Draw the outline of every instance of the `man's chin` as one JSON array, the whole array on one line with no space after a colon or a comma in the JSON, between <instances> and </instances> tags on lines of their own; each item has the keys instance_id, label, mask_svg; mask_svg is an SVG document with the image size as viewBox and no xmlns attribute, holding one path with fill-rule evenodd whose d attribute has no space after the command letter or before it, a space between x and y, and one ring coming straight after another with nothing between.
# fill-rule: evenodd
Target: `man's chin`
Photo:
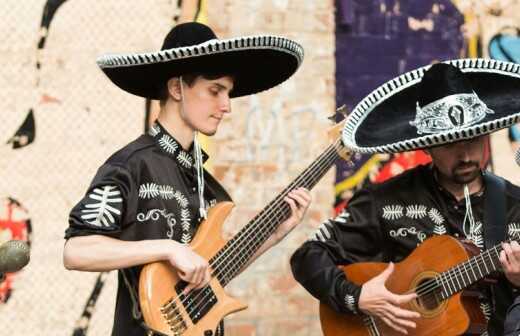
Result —
<instances>
[{"instance_id":1,"label":"man's chin","mask_svg":"<svg viewBox=\"0 0 520 336\"><path fill-rule=\"evenodd\" d=\"M472 182L478 178L480 171L478 170L476 170L474 171L462 174L454 174L454 181L459 184L467 184Z\"/></svg>"}]
</instances>

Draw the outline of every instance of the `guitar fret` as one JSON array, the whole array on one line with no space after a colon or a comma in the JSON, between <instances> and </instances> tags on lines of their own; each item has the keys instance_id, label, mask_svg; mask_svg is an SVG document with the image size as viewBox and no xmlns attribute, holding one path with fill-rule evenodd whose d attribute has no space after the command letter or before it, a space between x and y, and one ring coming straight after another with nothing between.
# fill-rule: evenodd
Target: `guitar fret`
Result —
<instances>
[{"instance_id":1,"label":"guitar fret","mask_svg":"<svg viewBox=\"0 0 520 336\"><path fill-rule=\"evenodd\" d=\"M272 234L277 228L279 224L289 217L291 211L290 206L283 200L289 191L301 186L309 189L313 187L330 168L339 156L338 151L342 147L339 141L335 144L328 147L326 151L319 156L317 160L302 173L246 225L220 250L226 253L221 254L220 251L210 260L210 265L216 270L215 272L222 281L222 285L225 285L236 276L263 244ZM239 255L238 258L230 258L230 255ZM225 272L225 276L221 275Z\"/></svg>"},{"instance_id":2,"label":"guitar fret","mask_svg":"<svg viewBox=\"0 0 520 336\"><path fill-rule=\"evenodd\" d=\"M485 259L485 254L487 253L482 253L481 258L482 262L483 260L484 267L486 271L486 275L490 273L489 269L488 269L486 260Z\"/></svg>"}]
</instances>

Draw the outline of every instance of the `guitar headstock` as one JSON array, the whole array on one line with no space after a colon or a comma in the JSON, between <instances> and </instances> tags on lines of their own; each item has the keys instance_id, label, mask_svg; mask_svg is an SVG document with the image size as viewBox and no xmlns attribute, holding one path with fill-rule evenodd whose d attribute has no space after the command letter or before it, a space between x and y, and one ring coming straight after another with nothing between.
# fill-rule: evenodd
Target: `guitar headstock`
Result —
<instances>
[{"instance_id":1,"label":"guitar headstock","mask_svg":"<svg viewBox=\"0 0 520 336\"><path fill-rule=\"evenodd\" d=\"M343 120L336 124L327 131L329 139L332 143L338 143L337 150L339 156L345 160L349 160L352 154L352 152L344 146L341 139L341 135L345 122L347 113L346 112L346 106L342 105L336 109L336 113L331 117L329 119L335 122L336 116L338 114L343 114L345 118Z\"/></svg>"}]
</instances>

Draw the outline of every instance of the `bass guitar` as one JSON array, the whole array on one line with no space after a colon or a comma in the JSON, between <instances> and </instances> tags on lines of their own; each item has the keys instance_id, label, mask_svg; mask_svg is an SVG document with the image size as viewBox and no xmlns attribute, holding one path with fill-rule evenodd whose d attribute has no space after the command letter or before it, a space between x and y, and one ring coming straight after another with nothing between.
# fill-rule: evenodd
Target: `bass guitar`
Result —
<instances>
[{"instance_id":1,"label":"bass guitar","mask_svg":"<svg viewBox=\"0 0 520 336\"><path fill-rule=\"evenodd\" d=\"M139 281L139 299L144 321L150 329L168 336L214 335L218 324L227 315L247 308L246 305L225 293L224 288L244 267L264 242L269 238L279 225L290 216L290 207L283 199L290 191L299 187L304 187L310 190L325 174L340 156L347 158L350 154L341 143L340 132L343 127L343 123L335 126L330 132L335 140L322 154L231 239L225 242L221 234L223 224L233 206L233 202L222 202L209 209L207 220L203 221L190 245L194 251L208 261L211 271L211 280L207 286L198 290L193 290L184 296L183 291L187 284L179 278L175 269L167 262L156 262L143 266Z\"/></svg>"}]
</instances>

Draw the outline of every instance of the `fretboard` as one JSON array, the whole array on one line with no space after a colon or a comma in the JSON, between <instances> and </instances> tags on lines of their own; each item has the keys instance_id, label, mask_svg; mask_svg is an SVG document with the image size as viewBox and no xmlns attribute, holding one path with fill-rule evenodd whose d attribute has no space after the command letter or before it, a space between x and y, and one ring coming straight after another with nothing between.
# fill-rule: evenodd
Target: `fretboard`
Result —
<instances>
[{"instance_id":1,"label":"fretboard","mask_svg":"<svg viewBox=\"0 0 520 336\"><path fill-rule=\"evenodd\" d=\"M227 284L235 277L282 222L289 218L291 212L290 207L283 199L291 191L299 187L304 187L311 190L325 174L339 157L338 151L342 146L339 140L334 144L330 145L321 155L276 197L247 224L231 239L227 243L215 256L210 259L210 263L214 274L223 286Z\"/></svg>"},{"instance_id":2,"label":"fretboard","mask_svg":"<svg viewBox=\"0 0 520 336\"><path fill-rule=\"evenodd\" d=\"M441 295L442 299L446 299L477 282L494 272L501 270L501 264L499 260L499 256L503 246L499 244L485 251L480 254L471 258L465 262L461 263L442 273L435 278L436 283L441 289Z\"/></svg>"}]
</instances>

